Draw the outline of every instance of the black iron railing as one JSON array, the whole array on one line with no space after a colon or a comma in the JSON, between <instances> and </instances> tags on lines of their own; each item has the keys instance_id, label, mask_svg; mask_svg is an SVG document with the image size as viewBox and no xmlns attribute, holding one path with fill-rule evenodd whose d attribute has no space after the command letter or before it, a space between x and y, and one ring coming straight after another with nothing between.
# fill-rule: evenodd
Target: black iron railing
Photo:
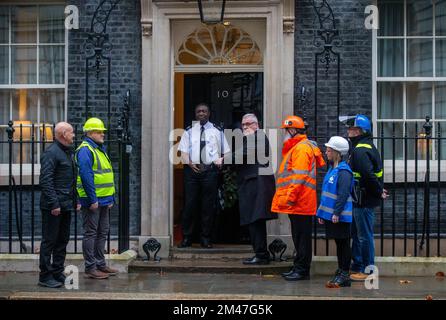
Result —
<instances>
[{"instance_id":1,"label":"black iron railing","mask_svg":"<svg viewBox=\"0 0 446 320\"><path fill-rule=\"evenodd\" d=\"M0 135L0 150L7 151L0 156L0 253L38 253L38 244L41 239L41 216L39 207L40 191L38 181L40 169L40 156L53 141L54 125L15 125L11 120L6 129L6 139L3 139L4 135ZM111 232L108 237L107 246L107 252L122 252L129 249L129 180L131 144L129 130L129 104L130 94L126 94L124 112L119 120L116 130L108 135L113 137L105 143L113 165L116 183L116 204L111 210ZM77 214L72 214L71 242L68 251L75 253L79 252L79 246L78 242L82 237L81 222ZM83 134L80 127L74 126L76 137L74 147L76 148L81 142ZM117 241L117 248L111 246L112 241ZM76 212L74 207L72 212Z\"/></svg>"},{"instance_id":2,"label":"black iron railing","mask_svg":"<svg viewBox=\"0 0 446 320\"><path fill-rule=\"evenodd\" d=\"M396 124L390 123L391 132L386 134L382 125L373 139L384 160L384 173L385 187L391 196L376 209L375 232L376 254L390 256L445 256L446 245L446 137L441 133L446 131L446 123L432 124L430 118L423 124L414 124L416 134L411 135L407 129L401 134L397 134ZM52 128L38 127L31 125L27 133L23 125L14 127L11 122L8 130L10 139L0 140L0 144L7 147L6 163L1 163L0 188L0 251L12 253L36 252L40 238L40 213L38 200L40 193L37 181L39 166L38 156L52 141ZM115 138L106 142L116 173L116 183L118 192L117 203L112 212L112 229L108 243L108 252L113 251L110 242L117 241L117 251L121 252L129 247L129 157L131 149L129 142L128 129L128 107L118 123ZM314 224L314 252L318 255L332 255L334 246L324 237L324 227ZM81 227L78 215L74 215L70 251L79 252L78 242L81 238ZM328 136L310 137L324 149L323 144L329 140ZM321 169L318 173L318 182L322 181L325 171ZM76 127L77 135L76 146L79 145L81 134ZM325 132L331 132L327 126Z\"/></svg>"},{"instance_id":3,"label":"black iron railing","mask_svg":"<svg viewBox=\"0 0 446 320\"><path fill-rule=\"evenodd\" d=\"M374 142L383 159L384 175L384 187L389 191L390 197L382 201L381 206L375 209L375 247L377 255L386 256L446 256L446 137L444 133L446 129L446 122L439 122L434 125L428 116L424 124L415 123L411 124L389 123L390 131L386 133L382 125L374 137ZM324 235L324 227L315 223L314 228L314 253L319 255L333 253L329 242ZM328 141L329 136L310 137L323 148L323 144ZM318 174L318 183L322 182L326 170L321 170ZM403 134L397 134L396 128L399 124L404 127ZM414 127L413 135L408 133L410 124ZM325 132L330 132L328 125Z\"/></svg>"}]
</instances>

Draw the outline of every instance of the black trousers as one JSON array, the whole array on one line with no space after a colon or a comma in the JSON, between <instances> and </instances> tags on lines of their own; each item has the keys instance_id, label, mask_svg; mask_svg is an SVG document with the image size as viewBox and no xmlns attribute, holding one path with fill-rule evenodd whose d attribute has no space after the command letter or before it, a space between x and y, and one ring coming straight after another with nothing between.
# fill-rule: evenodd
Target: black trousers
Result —
<instances>
[{"instance_id":1,"label":"black trousers","mask_svg":"<svg viewBox=\"0 0 446 320\"><path fill-rule=\"evenodd\" d=\"M267 249L267 237L266 224L266 220L260 219L248 225L249 232L251 241L256 257L263 259L269 259L269 253Z\"/></svg>"},{"instance_id":2,"label":"black trousers","mask_svg":"<svg viewBox=\"0 0 446 320\"><path fill-rule=\"evenodd\" d=\"M201 205L201 238L204 239L210 240L216 209L216 205L218 182L218 171L215 167L209 170L201 173L195 173L189 166L185 166L184 170L185 180L185 206L182 215L182 220L183 234L184 238L192 238L197 212L197 205Z\"/></svg>"},{"instance_id":3,"label":"black trousers","mask_svg":"<svg viewBox=\"0 0 446 320\"><path fill-rule=\"evenodd\" d=\"M341 239L335 239L336 246L337 250L338 266L338 268L346 272L350 271L351 258L352 254L351 251L350 242L350 238L343 238Z\"/></svg>"},{"instance_id":4,"label":"black trousers","mask_svg":"<svg viewBox=\"0 0 446 320\"><path fill-rule=\"evenodd\" d=\"M52 215L50 211L42 210L42 240L40 250L40 259L39 263L40 271L40 280L47 280L54 275L62 273L64 270L64 266L66 254L66 248L69 241L70 235L71 211L62 211L60 215L56 216Z\"/></svg>"},{"instance_id":5,"label":"black trousers","mask_svg":"<svg viewBox=\"0 0 446 320\"><path fill-rule=\"evenodd\" d=\"M304 275L309 275L312 259L312 226L313 216L309 216L293 214L290 214L289 217L291 225L291 230L294 246L295 246L296 254L294 261L294 269L295 271Z\"/></svg>"}]
</instances>

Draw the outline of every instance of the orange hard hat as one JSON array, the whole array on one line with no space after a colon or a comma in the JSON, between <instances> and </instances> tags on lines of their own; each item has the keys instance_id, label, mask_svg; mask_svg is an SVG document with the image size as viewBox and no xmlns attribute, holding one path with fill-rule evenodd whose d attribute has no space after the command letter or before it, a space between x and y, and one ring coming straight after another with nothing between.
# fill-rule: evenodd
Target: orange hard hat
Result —
<instances>
[{"instance_id":1,"label":"orange hard hat","mask_svg":"<svg viewBox=\"0 0 446 320\"><path fill-rule=\"evenodd\" d=\"M288 128L305 129L305 124L302 118L292 115L294 116L290 116L286 117L281 126L282 129Z\"/></svg>"}]
</instances>

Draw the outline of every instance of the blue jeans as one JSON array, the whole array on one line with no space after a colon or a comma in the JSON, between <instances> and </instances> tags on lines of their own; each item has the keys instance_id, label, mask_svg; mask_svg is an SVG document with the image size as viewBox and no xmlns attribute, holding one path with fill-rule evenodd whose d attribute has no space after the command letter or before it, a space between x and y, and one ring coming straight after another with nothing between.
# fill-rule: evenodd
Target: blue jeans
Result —
<instances>
[{"instance_id":1,"label":"blue jeans","mask_svg":"<svg viewBox=\"0 0 446 320\"><path fill-rule=\"evenodd\" d=\"M370 265L374 265L374 256L375 256L373 228L374 224L374 218L375 214L373 208L361 208L353 207L353 219L351 228L352 244L352 256L353 262L351 267L351 271L360 272L364 273L366 267Z\"/></svg>"}]
</instances>

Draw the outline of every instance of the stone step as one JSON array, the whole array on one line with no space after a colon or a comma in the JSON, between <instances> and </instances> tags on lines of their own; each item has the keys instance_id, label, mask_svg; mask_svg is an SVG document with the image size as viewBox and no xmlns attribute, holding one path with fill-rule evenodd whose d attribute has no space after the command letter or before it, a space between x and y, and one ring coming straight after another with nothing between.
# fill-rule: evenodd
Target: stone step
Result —
<instances>
[{"instance_id":1,"label":"stone step","mask_svg":"<svg viewBox=\"0 0 446 320\"><path fill-rule=\"evenodd\" d=\"M139 273L144 272L161 274L166 273L213 273L254 274L260 274L264 275L273 274L279 274L290 270L292 263L291 261L283 262L272 262L268 265L257 265L251 266L243 265L241 259L237 260L226 260L204 259L191 260L177 259L163 259L159 262L143 260L134 260L129 266L129 273Z\"/></svg>"},{"instance_id":2,"label":"stone step","mask_svg":"<svg viewBox=\"0 0 446 320\"><path fill-rule=\"evenodd\" d=\"M247 245L214 245L214 247L210 249L202 248L198 245L194 244L192 247L184 248L172 248L170 254L171 259L203 260L241 260L253 256L254 254L251 246Z\"/></svg>"}]
</instances>

